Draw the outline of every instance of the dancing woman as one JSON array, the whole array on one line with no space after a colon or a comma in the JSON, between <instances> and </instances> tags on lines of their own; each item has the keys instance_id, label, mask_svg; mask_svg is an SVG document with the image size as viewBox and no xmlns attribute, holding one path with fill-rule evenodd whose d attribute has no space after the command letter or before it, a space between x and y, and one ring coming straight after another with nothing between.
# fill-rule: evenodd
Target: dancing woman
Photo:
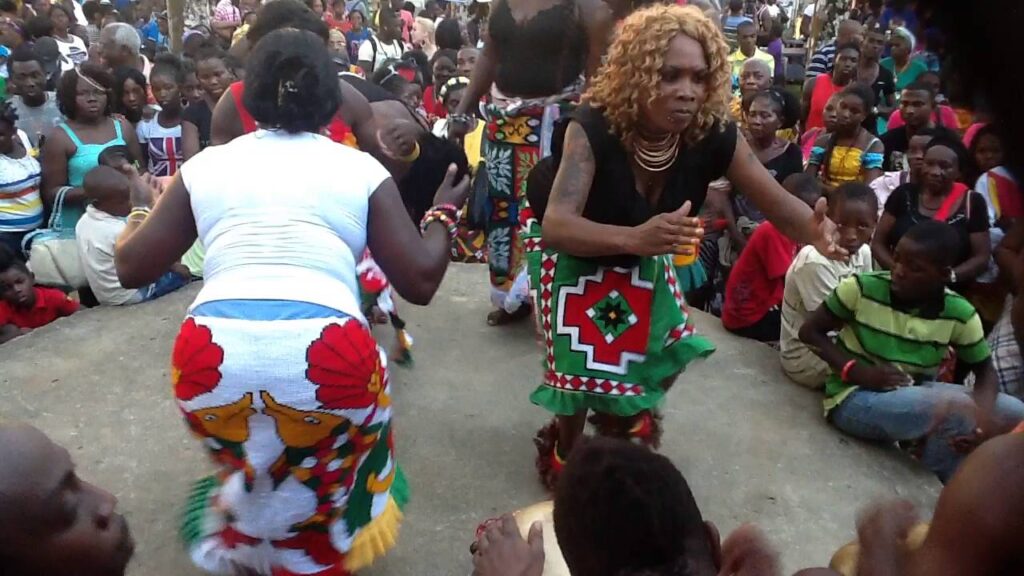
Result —
<instances>
[{"instance_id":1,"label":"dancing woman","mask_svg":"<svg viewBox=\"0 0 1024 576\"><path fill-rule=\"evenodd\" d=\"M691 360L712 353L712 344L693 332L670 257L673 252L692 258L703 233L699 219L688 216L699 211L710 182L724 176L749 193L750 199L781 231L802 244L813 244L827 255L840 257L843 251L833 243L834 224L826 218L824 199L813 210L785 191L768 172L727 117L730 71L725 40L715 24L695 8L657 5L636 11L623 22L609 55L584 98L585 104L572 113L551 159L541 162L530 176L529 197L532 210L522 215L532 285L536 288L538 316L546 347L544 380L530 400L556 414L556 420L538 434L538 469L550 485L584 428L588 411L594 411L600 433L636 438L654 446L659 440L654 412L672 381Z\"/></svg>"},{"instance_id":2,"label":"dancing woman","mask_svg":"<svg viewBox=\"0 0 1024 576\"><path fill-rule=\"evenodd\" d=\"M289 29L269 33L254 49L248 64L244 105L262 129L199 153L185 164L156 203L146 183L134 176L132 190L133 209L115 251L118 275L124 286L135 287L151 282L183 253L198 236L206 247L205 283L180 330L172 356L173 392L187 425L209 451L218 467L218 475L195 487L183 531L194 563L210 573L236 573L236 567L263 575L329 574L343 576L367 566L394 545L402 515L404 480L395 460L392 432L392 400L386 360L374 341L360 308L356 265L368 245L395 288L407 301L429 303L444 274L456 225L456 206L463 203L469 186L465 178L455 186L453 166L421 223L422 237L408 216L394 182L382 165L368 155L319 135L335 114L343 96L324 41L311 32Z\"/></svg>"},{"instance_id":3,"label":"dancing woman","mask_svg":"<svg viewBox=\"0 0 1024 576\"><path fill-rule=\"evenodd\" d=\"M502 325L528 316L530 311L522 239L519 233L520 212L525 194L527 176L537 161L546 155L554 121L578 100L584 81L596 71L606 47L610 26L609 10L602 2L593 0L496 0L492 6L487 38L461 103L450 117L449 137L458 140L468 132L472 119L471 112L477 109L482 98L490 91L485 107L485 163L489 201L489 214L486 225L492 304L497 308L486 317L489 325Z\"/></svg>"}]
</instances>

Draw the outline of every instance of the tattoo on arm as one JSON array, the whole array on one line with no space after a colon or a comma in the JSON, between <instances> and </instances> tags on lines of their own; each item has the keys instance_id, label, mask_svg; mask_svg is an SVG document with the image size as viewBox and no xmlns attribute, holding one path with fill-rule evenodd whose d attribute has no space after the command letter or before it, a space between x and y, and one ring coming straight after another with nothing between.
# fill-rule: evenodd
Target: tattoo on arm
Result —
<instances>
[{"instance_id":1,"label":"tattoo on arm","mask_svg":"<svg viewBox=\"0 0 1024 576\"><path fill-rule=\"evenodd\" d=\"M589 142L581 127L574 123L569 126L565 140L565 147L558 172L555 178L550 200L550 204L569 209L576 215L580 215L585 207L593 181L596 163Z\"/></svg>"}]
</instances>

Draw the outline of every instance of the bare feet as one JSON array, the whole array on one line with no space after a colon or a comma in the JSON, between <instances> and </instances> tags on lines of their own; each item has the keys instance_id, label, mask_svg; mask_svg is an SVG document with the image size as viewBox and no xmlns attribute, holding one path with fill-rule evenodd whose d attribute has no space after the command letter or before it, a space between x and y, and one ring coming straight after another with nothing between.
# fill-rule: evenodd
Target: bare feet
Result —
<instances>
[{"instance_id":1,"label":"bare feet","mask_svg":"<svg viewBox=\"0 0 1024 576\"><path fill-rule=\"evenodd\" d=\"M515 312L510 313L502 309L495 310L488 314L487 319L488 326L500 326L514 323L525 319L529 317L531 312L530 306L524 304L518 308Z\"/></svg>"}]
</instances>

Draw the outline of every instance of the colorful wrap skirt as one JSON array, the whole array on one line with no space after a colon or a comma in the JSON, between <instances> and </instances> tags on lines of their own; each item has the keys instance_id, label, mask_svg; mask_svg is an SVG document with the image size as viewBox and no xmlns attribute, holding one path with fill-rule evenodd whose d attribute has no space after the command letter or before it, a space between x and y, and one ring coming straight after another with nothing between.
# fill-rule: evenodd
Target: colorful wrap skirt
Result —
<instances>
[{"instance_id":1,"label":"colorful wrap skirt","mask_svg":"<svg viewBox=\"0 0 1024 576\"><path fill-rule=\"evenodd\" d=\"M265 575L345 575L369 565L395 545L408 490L393 454L391 393L385 357L363 323L335 310L303 302L234 300L203 303L185 320L175 343L172 360L173 391L188 427L206 448L218 468L216 475L197 483L192 492L181 532L195 565L211 573L232 573L241 566Z\"/></svg>"},{"instance_id":2,"label":"colorful wrap skirt","mask_svg":"<svg viewBox=\"0 0 1024 576\"><path fill-rule=\"evenodd\" d=\"M611 267L543 248L540 226L527 208L523 216L524 242L536 306L536 315L545 348L543 383L530 395L532 402L558 415L572 415L588 409L601 413L627 417L658 407L672 378L696 358L709 356L715 348L709 341L695 333L675 269L669 256L644 257L632 268Z\"/></svg>"},{"instance_id":3,"label":"colorful wrap skirt","mask_svg":"<svg viewBox=\"0 0 1024 576\"><path fill-rule=\"evenodd\" d=\"M519 234L520 211L526 202L527 178L534 165L542 158L550 154L550 143L555 122L560 115L572 107L573 92L569 92L556 102L543 101L505 107L494 102L485 106L484 153L489 202L486 228L487 256L490 272L492 305L511 314L529 302L529 289L523 251L523 244Z\"/></svg>"}]
</instances>

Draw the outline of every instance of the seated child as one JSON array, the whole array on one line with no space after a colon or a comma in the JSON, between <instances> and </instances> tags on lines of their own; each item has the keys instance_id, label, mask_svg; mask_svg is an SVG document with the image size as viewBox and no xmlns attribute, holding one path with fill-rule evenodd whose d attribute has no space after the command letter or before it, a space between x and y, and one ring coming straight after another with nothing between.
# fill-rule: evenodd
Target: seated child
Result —
<instances>
[{"instance_id":1,"label":"seated child","mask_svg":"<svg viewBox=\"0 0 1024 576\"><path fill-rule=\"evenodd\" d=\"M886 442L923 440L922 463L946 483L965 456L976 444L1024 420L1024 402L999 392L989 350L978 314L966 299L944 287L958 253L959 236L947 223L929 220L914 225L897 244L893 270L858 274L842 281L821 307L806 320L798 336L833 369L826 381L824 407L828 420L843 432L865 439ZM956 351L957 359L972 370L976 380L972 391L960 385L935 382L936 374L950 345ZM830 335L839 332L835 342Z\"/></svg>"},{"instance_id":2,"label":"seated child","mask_svg":"<svg viewBox=\"0 0 1024 576\"><path fill-rule=\"evenodd\" d=\"M741 336L765 342L776 342L780 339L781 314L780 307L782 302L786 273L798 249L798 245L778 231L770 222L765 222L755 230L728 277L722 314L723 325L730 331ZM814 177L800 173L789 176L783 183L785 189L813 207L821 195L821 186Z\"/></svg>"},{"instance_id":3,"label":"seated child","mask_svg":"<svg viewBox=\"0 0 1024 576\"><path fill-rule=\"evenodd\" d=\"M872 258L870 240L877 222L877 198L872 189L862 183L846 183L837 188L830 201L829 216L836 224L840 235L839 244L851 255L846 262L825 258L812 246L804 246L798 253L786 275L781 314L780 358L783 370L792 380L804 386L821 389L830 371L827 365L799 340L798 333L805 320L819 307L838 285L840 281L855 274L872 271Z\"/></svg>"},{"instance_id":4,"label":"seated child","mask_svg":"<svg viewBox=\"0 0 1024 576\"><path fill-rule=\"evenodd\" d=\"M116 511L117 498L104 490L77 477L69 453L35 428L22 424L0 424L0 490L0 573L11 576L71 575L88 576L123 576L134 551L134 543L125 518Z\"/></svg>"},{"instance_id":5,"label":"seated child","mask_svg":"<svg viewBox=\"0 0 1024 576\"><path fill-rule=\"evenodd\" d=\"M0 344L43 326L59 318L71 315L78 310L79 304L57 289L38 286L34 286L34 276L25 264L8 247L0 245Z\"/></svg>"},{"instance_id":6,"label":"seated child","mask_svg":"<svg viewBox=\"0 0 1024 576\"><path fill-rule=\"evenodd\" d=\"M767 545L762 534L750 525L738 529L722 544L717 528L703 517L685 478L669 459L646 448L624 440L598 437L581 443L572 451L554 495L553 523L558 545L571 576L682 574L778 574L778 557ZM525 543L511 514L486 527L477 544L473 562L476 576L546 576L544 538L540 521L531 526Z\"/></svg>"},{"instance_id":7,"label":"seated child","mask_svg":"<svg viewBox=\"0 0 1024 576\"><path fill-rule=\"evenodd\" d=\"M127 146L117 145L103 149L98 158L98 163L103 166L108 166L120 172L127 166L131 164L129 152ZM203 275L203 264L205 257L205 250L198 238L182 257L181 262L189 270L191 279L201 279ZM159 180L170 181L171 177L164 177Z\"/></svg>"},{"instance_id":8,"label":"seated child","mask_svg":"<svg viewBox=\"0 0 1024 576\"><path fill-rule=\"evenodd\" d=\"M126 225L125 219L131 210L128 178L113 168L101 165L87 173L83 183L86 198L90 201L85 214L76 225L76 237L86 277L99 303L103 305L127 305L150 301L180 288L190 281L191 276L187 268L177 263L155 283L140 289L127 289L122 286L117 274L114 258L116 240Z\"/></svg>"}]
</instances>

